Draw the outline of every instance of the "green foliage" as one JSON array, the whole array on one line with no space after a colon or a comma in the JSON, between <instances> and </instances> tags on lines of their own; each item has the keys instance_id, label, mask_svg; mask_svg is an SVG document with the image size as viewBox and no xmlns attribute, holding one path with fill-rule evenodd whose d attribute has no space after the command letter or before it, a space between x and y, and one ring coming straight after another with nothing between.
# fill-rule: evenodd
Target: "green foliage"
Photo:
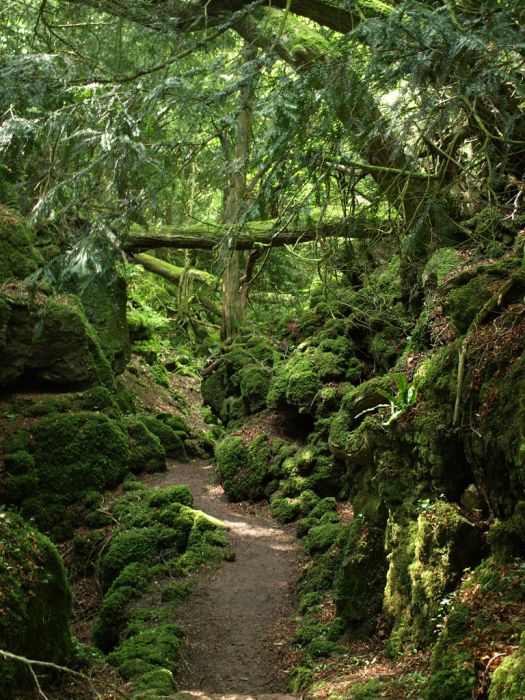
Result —
<instances>
[{"instance_id":1,"label":"green foliage","mask_svg":"<svg viewBox=\"0 0 525 700\"><path fill-rule=\"evenodd\" d=\"M395 376L397 387L397 393L395 396L382 390L378 392L389 401L391 414L387 420L381 424L387 426L398 418L406 411L415 405L417 401L418 390L416 386L408 383L403 373L397 373Z\"/></svg>"}]
</instances>

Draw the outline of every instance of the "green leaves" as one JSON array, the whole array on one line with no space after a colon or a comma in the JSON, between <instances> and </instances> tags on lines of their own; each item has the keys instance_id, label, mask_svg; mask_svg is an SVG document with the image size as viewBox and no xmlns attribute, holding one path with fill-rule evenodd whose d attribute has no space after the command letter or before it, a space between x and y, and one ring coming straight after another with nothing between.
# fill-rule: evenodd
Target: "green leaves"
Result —
<instances>
[{"instance_id":1,"label":"green leaves","mask_svg":"<svg viewBox=\"0 0 525 700\"><path fill-rule=\"evenodd\" d=\"M391 412L390 416L386 420L382 422L382 425L387 426L401 416L407 410L416 404L418 391L416 386L408 383L407 379L403 373L397 373L395 376L397 387L397 394L394 396L389 392L381 390L377 391L388 400Z\"/></svg>"}]
</instances>

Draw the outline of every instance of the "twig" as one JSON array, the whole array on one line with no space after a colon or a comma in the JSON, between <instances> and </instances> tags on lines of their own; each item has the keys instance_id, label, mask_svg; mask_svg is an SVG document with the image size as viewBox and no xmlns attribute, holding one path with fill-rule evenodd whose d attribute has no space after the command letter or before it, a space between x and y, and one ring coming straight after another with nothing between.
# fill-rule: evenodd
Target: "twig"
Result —
<instances>
[{"instance_id":1,"label":"twig","mask_svg":"<svg viewBox=\"0 0 525 700\"><path fill-rule=\"evenodd\" d=\"M51 669L72 675L79 678L86 680L92 693L97 700L102 700L102 698L96 690L90 677L83 673L54 663L38 660L34 660L0 649L0 656L7 660L15 661L26 665L29 669L35 681L36 686L40 696L46 700L48 700L41 687L33 667L34 666Z\"/></svg>"}]
</instances>

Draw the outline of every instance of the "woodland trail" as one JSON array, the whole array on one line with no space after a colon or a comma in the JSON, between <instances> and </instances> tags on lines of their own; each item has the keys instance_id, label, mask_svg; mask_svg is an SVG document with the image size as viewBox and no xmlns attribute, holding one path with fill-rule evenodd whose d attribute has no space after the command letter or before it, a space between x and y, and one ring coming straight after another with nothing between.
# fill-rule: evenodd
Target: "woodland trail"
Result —
<instances>
[{"instance_id":1,"label":"woodland trail","mask_svg":"<svg viewBox=\"0 0 525 700\"><path fill-rule=\"evenodd\" d=\"M218 568L205 569L195 577L196 586L184 604L178 621L186 632L185 662L177 679L179 688L210 693L259 695L283 692L286 684L285 669L287 652L293 633L293 589L299 563L299 556L293 530L255 512L251 505L229 503L221 486L216 484L213 466L203 459L182 463L171 460L166 473L147 476L146 482L153 488L185 483L193 493L196 508L223 521L229 528L230 545L235 554L234 561L221 563Z\"/></svg>"}]
</instances>

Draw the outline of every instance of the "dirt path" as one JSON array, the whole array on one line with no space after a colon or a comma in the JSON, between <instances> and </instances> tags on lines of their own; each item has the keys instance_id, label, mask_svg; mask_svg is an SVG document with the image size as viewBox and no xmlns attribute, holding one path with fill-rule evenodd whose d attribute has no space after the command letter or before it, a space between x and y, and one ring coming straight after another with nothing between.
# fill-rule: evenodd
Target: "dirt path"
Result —
<instances>
[{"instance_id":1,"label":"dirt path","mask_svg":"<svg viewBox=\"0 0 525 700\"><path fill-rule=\"evenodd\" d=\"M167 473L148 476L147 483L152 486L165 486L179 483L186 484L194 494L195 507L225 522L230 527L230 544L236 556L233 562L224 562L219 568L197 575L195 591L189 596L179 621L187 633L186 658L187 665L176 679L180 688L200 690L210 693L230 693L259 694L285 691L286 651L293 635L293 588L299 562L299 556L292 528L281 526L254 511L250 506L229 503L221 487L215 484L213 467L207 461L195 460L187 464L171 461Z\"/></svg>"}]
</instances>

